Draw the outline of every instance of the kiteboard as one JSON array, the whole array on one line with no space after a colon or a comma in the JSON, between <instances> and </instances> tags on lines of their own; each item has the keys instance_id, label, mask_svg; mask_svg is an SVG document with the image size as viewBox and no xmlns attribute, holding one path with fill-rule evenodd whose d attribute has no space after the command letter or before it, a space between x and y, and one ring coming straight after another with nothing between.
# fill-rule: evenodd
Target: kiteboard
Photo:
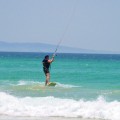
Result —
<instances>
[{"instance_id":1,"label":"kiteboard","mask_svg":"<svg viewBox=\"0 0 120 120\"><path fill-rule=\"evenodd\" d=\"M55 86L57 84L55 82L51 82L46 86Z\"/></svg>"}]
</instances>

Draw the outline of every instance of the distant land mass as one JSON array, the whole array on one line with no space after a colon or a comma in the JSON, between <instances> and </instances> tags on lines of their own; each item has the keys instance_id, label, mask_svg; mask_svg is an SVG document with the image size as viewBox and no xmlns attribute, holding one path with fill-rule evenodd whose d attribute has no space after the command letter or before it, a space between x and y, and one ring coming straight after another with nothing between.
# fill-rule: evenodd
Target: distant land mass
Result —
<instances>
[{"instance_id":1,"label":"distant land mass","mask_svg":"<svg viewBox=\"0 0 120 120\"><path fill-rule=\"evenodd\" d=\"M3 52L46 52L53 53L55 50L57 46L57 45L48 44L42 43L12 43L0 41L0 51ZM93 50L85 49L70 47L63 46L59 46L58 51L56 52L61 53L110 53L112 52L97 51Z\"/></svg>"}]
</instances>

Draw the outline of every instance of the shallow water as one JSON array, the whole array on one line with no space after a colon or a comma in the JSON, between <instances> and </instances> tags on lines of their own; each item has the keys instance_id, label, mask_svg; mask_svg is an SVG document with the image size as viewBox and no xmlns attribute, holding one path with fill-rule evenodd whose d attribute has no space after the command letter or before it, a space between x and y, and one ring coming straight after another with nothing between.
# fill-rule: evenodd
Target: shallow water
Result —
<instances>
[{"instance_id":1,"label":"shallow water","mask_svg":"<svg viewBox=\"0 0 120 120\"><path fill-rule=\"evenodd\" d=\"M65 119L71 118L72 119L105 119L118 120L120 117L120 68L120 55L83 54L58 54L55 59L54 63L52 63L50 73L51 71L51 81L58 83L55 87L45 87L44 84L45 77L42 68L42 60L45 54L41 53L13 53L1 52L0 55L0 114L5 117L9 116L9 119L14 116L15 118L17 115L17 119L21 119L21 117L28 119L28 118L33 119L48 117L50 119L61 119L62 116Z\"/></svg>"}]
</instances>

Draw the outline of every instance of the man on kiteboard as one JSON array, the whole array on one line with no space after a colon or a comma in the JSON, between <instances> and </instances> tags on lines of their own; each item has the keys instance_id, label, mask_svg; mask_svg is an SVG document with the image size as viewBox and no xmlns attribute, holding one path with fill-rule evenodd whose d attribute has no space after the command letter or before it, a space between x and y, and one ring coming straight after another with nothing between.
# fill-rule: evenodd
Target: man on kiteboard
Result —
<instances>
[{"instance_id":1,"label":"man on kiteboard","mask_svg":"<svg viewBox=\"0 0 120 120\"><path fill-rule=\"evenodd\" d=\"M49 59L49 55L46 55L42 62L43 64L43 70L45 74L46 78L45 83L45 85L48 85L50 82L50 73L49 69L51 64L54 60L54 57L55 55L52 56L52 59Z\"/></svg>"}]
</instances>

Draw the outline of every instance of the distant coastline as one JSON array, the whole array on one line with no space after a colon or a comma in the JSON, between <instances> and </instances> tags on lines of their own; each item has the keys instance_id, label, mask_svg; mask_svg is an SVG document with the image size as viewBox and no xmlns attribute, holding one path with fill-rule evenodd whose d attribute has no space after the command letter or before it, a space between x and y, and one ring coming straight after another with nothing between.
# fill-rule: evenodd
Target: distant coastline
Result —
<instances>
[{"instance_id":1,"label":"distant coastline","mask_svg":"<svg viewBox=\"0 0 120 120\"><path fill-rule=\"evenodd\" d=\"M24 43L12 43L0 41L0 52L40 52L47 53L45 52L53 53L55 50L56 49L56 45L41 43L26 43L28 42ZM88 53L93 54L91 53L96 54L116 54L114 53L116 52L101 51L92 50L86 49L76 48L64 46L60 46L57 52L60 53ZM115 53L117 54L119 54L119 53Z\"/></svg>"}]
</instances>

